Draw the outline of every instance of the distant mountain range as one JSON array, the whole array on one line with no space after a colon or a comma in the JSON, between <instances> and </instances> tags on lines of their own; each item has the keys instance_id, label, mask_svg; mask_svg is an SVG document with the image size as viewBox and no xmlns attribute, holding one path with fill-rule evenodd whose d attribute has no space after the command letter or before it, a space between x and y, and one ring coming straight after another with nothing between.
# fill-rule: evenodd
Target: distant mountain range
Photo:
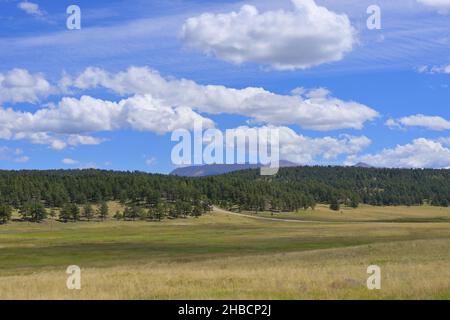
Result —
<instances>
[{"instance_id":1,"label":"distant mountain range","mask_svg":"<svg viewBox=\"0 0 450 320\"><path fill-rule=\"evenodd\" d=\"M261 167L261 165L255 164L213 164L211 165L203 165L197 166L181 167L174 170L169 174L171 175L189 177L199 177L208 176L219 175L242 170L252 169L256 169ZM280 160L279 167L295 167L300 165L298 164L284 160Z\"/></svg>"},{"instance_id":2,"label":"distant mountain range","mask_svg":"<svg viewBox=\"0 0 450 320\"><path fill-rule=\"evenodd\" d=\"M199 177L219 175L237 171L252 169L256 169L261 167L261 165L255 164L213 164L211 165L205 165L182 167L178 168L172 171L169 175L188 177ZM280 160L280 168L293 167L297 167L301 165L285 160ZM374 168L367 163L359 162L352 167L365 168Z\"/></svg>"},{"instance_id":3,"label":"distant mountain range","mask_svg":"<svg viewBox=\"0 0 450 320\"><path fill-rule=\"evenodd\" d=\"M365 168L373 168L372 166L368 164L363 162L360 162L355 165L354 166L354 167Z\"/></svg>"}]
</instances>

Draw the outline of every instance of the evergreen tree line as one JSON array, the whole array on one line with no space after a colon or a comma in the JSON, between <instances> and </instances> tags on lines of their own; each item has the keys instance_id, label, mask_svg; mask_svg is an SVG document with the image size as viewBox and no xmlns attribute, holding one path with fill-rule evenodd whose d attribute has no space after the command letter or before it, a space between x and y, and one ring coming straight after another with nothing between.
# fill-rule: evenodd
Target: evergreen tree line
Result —
<instances>
[{"instance_id":1,"label":"evergreen tree line","mask_svg":"<svg viewBox=\"0 0 450 320\"><path fill-rule=\"evenodd\" d=\"M4 223L10 219L13 208L18 209L23 220L40 221L48 216L53 216L62 221L71 221L99 219L104 220L110 213L115 219L132 220L157 220L190 216L198 216L211 209L212 204L239 210L253 210L296 211L301 209L314 208L317 203L328 203L333 210L339 210L341 205L356 207L361 203L380 206L399 205L417 205L428 204L447 207L450 201L450 170L431 170L354 168L350 167L297 167L295 168L282 168L276 176L265 177L259 175L259 170L246 170L219 176L196 178L190 178L150 174L139 172L120 172L97 170L10 171L0 171L0 223ZM106 201L121 201L125 208L123 212L109 213ZM93 209L92 204L96 204L97 210Z\"/></svg>"},{"instance_id":2,"label":"evergreen tree line","mask_svg":"<svg viewBox=\"0 0 450 320\"><path fill-rule=\"evenodd\" d=\"M289 199L294 199L297 194L303 195L304 199L310 197L314 203L323 203L356 207L361 203L377 206L416 205L429 204L435 206L449 207L450 198L450 170L422 169L388 169L345 167L317 167L308 167L282 168L276 176L264 177L259 175L259 170L249 170L241 171L222 176L208 178L211 182L205 189L210 191L210 197L219 199L232 197L235 203L239 201L232 190L219 191L214 186L219 181L224 182L228 181L238 187L244 182L252 182L253 187L276 199L286 198L281 205L283 210L289 209Z\"/></svg>"}]
</instances>

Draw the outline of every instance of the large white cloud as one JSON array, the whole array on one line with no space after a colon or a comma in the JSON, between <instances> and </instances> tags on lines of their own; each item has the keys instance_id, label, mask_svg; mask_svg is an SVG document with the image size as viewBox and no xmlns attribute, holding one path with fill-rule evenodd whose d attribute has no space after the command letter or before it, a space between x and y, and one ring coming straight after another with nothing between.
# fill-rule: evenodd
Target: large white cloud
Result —
<instances>
[{"instance_id":1,"label":"large white cloud","mask_svg":"<svg viewBox=\"0 0 450 320\"><path fill-rule=\"evenodd\" d=\"M351 51L355 42L355 31L346 15L333 12L324 7L316 5L315 0L292 0L294 11L277 10L260 13L254 6L248 5L243 6L239 12L233 12L222 14L205 13L197 17L192 17L185 22L182 31L182 38L188 46L227 61L238 64L249 61L270 65L274 68L284 70L303 69L329 62L341 60L346 52Z\"/></svg>"},{"instance_id":2,"label":"large white cloud","mask_svg":"<svg viewBox=\"0 0 450 320\"><path fill-rule=\"evenodd\" d=\"M413 140L413 142L405 145L398 145L393 148L387 148L377 154L371 154L359 156L350 156L347 160L347 164L353 164L357 162L363 162L376 167L414 168L446 168L450 167L450 149L445 147L444 143L438 140L433 140L422 138Z\"/></svg>"},{"instance_id":3,"label":"large white cloud","mask_svg":"<svg viewBox=\"0 0 450 320\"><path fill-rule=\"evenodd\" d=\"M53 93L55 93L55 89L50 84L41 74L30 74L26 69L13 69L5 73L0 73L0 103L4 102L19 103L21 102L34 103L38 102L40 98L44 98Z\"/></svg>"},{"instance_id":4,"label":"large white cloud","mask_svg":"<svg viewBox=\"0 0 450 320\"><path fill-rule=\"evenodd\" d=\"M450 121L447 120L439 116L428 116L420 114L404 117L396 120L394 119L389 119L386 123L386 125L392 128L400 128L404 126L408 127L412 126L421 127L431 130L440 131L446 130L450 130Z\"/></svg>"},{"instance_id":5,"label":"large white cloud","mask_svg":"<svg viewBox=\"0 0 450 320\"><path fill-rule=\"evenodd\" d=\"M297 124L304 128L323 131L348 128L361 129L366 121L374 120L379 115L376 111L369 107L357 102L340 100L331 96L329 92L323 89L309 91L296 89L292 95L279 95L261 88L250 87L242 89L236 89L218 85L200 85L191 80L183 79L165 79L157 72L151 69L143 67L132 67L125 71L113 74L98 68L89 68L72 80L65 78L64 82L68 87L72 86L82 89L101 87L109 89L121 95L142 94L149 94L154 98L162 100L168 105L176 107L188 107L195 110L212 114L220 114L224 113L242 115L259 122L277 125L286 125Z\"/></svg>"},{"instance_id":6,"label":"large white cloud","mask_svg":"<svg viewBox=\"0 0 450 320\"><path fill-rule=\"evenodd\" d=\"M371 140L365 136L358 136L342 135L337 138L326 136L328 137L312 138L299 134L290 128L282 126L265 126L257 128L245 126L243 126L230 130L234 135L247 137L252 136L251 132L256 133L255 129L277 130L279 135L279 159L288 160L298 164L307 165L315 164L320 160L333 160L342 155L356 155L366 148L371 144ZM269 144L268 137L259 136L259 139L264 139Z\"/></svg>"},{"instance_id":7,"label":"large white cloud","mask_svg":"<svg viewBox=\"0 0 450 320\"><path fill-rule=\"evenodd\" d=\"M249 117L252 121L276 125L297 124L305 128L317 130L331 130L348 128L361 129L366 121L372 120L379 115L376 111L360 103L333 98L326 89L305 90L301 88L294 89L292 95L279 95L260 88L235 89L216 85L201 85L187 79L166 79L157 72L148 68L140 68L132 67L125 71L113 74L97 68L89 68L73 79L66 75L59 85L59 92L70 93L71 89L86 90L101 87L112 91L125 98L117 102L98 99L86 95L79 98L63 97L59 103L46 105L34 112L17 111L11 108L0 108L0 139L18 140L25 139L35 144L45 144L58 151L69 146L100 144L104 140L90 136L91 133L127 129L152 132L163 134L180 128L192 129L194 122L201 120L205 128L215 126L212 121L199 113L218 114L235 114ZM9 72L7 81L2 82L5 88L14 88L14 95L9 96L8 101L23 101L34 102L52 91L54 87L38 75L32 75L23 70ZM46 82L36 86L41 80ZM20 91L21 86L28 89ZM45 89L35 91L36 87Z\"/></svg>"},{"instance_id":8,"label":"large white cloud","mask_svg":"<svg viewBox=\"0 0 450 320\"><path fill-rule=\"evenodd\" d=\"M213 121L204 118L187 107L172 108L153 98L149 95L138 95L116 102L107 101L83 95L80 99L70 98L63 98L58 105L40 109L34 113L17 111L10 109L0 108L0 139L26 139L36 144L48 144L54 149L62 149L69 145L94 145L103 141L94 137L82 135L86 133L127 129L156 132L162 134L181 128L192 129L194 121L203 121L205 127L213 127Z\"/></svg>"}]
</instances>

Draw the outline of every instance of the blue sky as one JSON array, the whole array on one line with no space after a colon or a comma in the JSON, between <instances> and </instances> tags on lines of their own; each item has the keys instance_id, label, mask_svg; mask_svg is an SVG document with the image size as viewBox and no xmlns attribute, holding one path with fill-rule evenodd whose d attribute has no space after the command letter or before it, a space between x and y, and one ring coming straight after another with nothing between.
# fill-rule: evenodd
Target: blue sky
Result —
<instances>
[{"instance_id":1,"label":"blue sky","mask_svg":"<svg viewBox=\"0 0 450 320\"><path fill-rule=\"evenodd\" d=\"M120 170L137 170L166 173L172 171L171 151L175 143L170 141L171 130L187 128L194 118L206 119L222 130L240 127L277 126L283 132L281 157L302 164L350 164L362 161L375 166L450 168L450 53L450 6L434 0L376 1L381 10L381 30L369 30L365 24L369 16L366 11L373 1L326 0L264 1L39 1L0 0L0 169L97 168ZM74 3L81 8L81 30L68 30L66 8ZM222 96L210 96L219 90Z\"/></svg>"}]
</instances>

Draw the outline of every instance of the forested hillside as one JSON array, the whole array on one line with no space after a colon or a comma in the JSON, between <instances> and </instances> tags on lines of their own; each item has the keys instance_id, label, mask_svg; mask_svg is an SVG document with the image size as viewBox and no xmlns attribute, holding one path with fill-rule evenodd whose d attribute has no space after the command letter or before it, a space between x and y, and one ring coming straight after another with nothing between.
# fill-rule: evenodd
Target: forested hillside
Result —
<instances>
[{"instance_id":1,"label":"forested hillside","mask_svg":"<svg viewBox=\"0 0 450 320\"><path fill-rule=\"evenodd\" d=\"M420 205L426 202L433 205L448 207L450 200L450 170L416 169L387 169L344 167L318 167L309 167L282 168L275 177L262 177L257 170L250 170L237 172L224 176L213 177L215 184L228 186L233 185L227 194L217 195L210 194L210 199L230 199L234 202L239 201L233 194L233 188L238 188L243 183L248 183L248 186L259 186L261 190L254 193L261 195L266 199L281 200L285 203L289 203L289 199L294 199L301 195L313 198L315 202L324 203L337 202L355 206L359 203L374 205ZM210 185L204 191L214 187Z\"/></svg>"},{"instance_id":2,"label":"forested hillside","mask_svg":"<svg viewBox=\"0 0 450 320\"><path fill-rule=\"evenodd\" d=\"M24 219L35 221L42 220L51 208L60 208L60 218L64 221L75 219L84 214L88 217L92 209L91 204L103 204L107 201L116 200L127 206L126 212L120 213L121 217L133 219L146 215L154 219L160 219L165 216L174 217L192 215L197 216L210 209L212 203L239 210L252 210L256 211L269 210L294 211L304 208L314 207L318 203L326 203L336 210L342 205L357 207L361 203L376 205L419 205L426 203L437 206L448 206L450 199L450 170L417 170L340 167L298 167L294 168L282 168L275 177L261 177L258 170L246 170L219 176L199 178L189 178L133 172L119 172L96 170L16 171L0 171L0 222L8 220L12 208L19 209ZM78 211L82 205L83 212Z\"/></svg>"}]
</instances>

